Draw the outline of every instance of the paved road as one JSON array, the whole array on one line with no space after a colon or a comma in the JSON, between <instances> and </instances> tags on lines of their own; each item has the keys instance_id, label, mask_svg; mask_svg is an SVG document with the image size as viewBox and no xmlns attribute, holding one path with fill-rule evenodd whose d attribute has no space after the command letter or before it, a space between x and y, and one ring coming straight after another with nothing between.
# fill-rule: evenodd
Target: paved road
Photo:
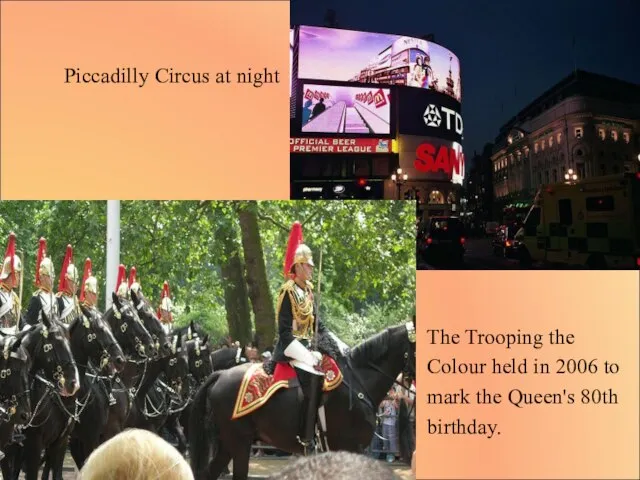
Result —
<instances>
[{"instance_id":1,"label":"paved road","mask_svg":"<svg viewBox=\"0 0 640 480\"><path fill-rule=\"evenodd\" d=\"M298 457L281 457L277 458L261 457L259 458L252 458L250 465L250 480L257 480L268 479L269 476L278 472L292 461ZM413 479L410 467L401 463L395 463L390 465L398 477L403 480L411 480ZM69 454L65 459L65 468L63 474L63 480L74 480L78 477L73 461ZM231 476L220 477L225 480L231 479ZM23 474L20 477L21 480L25 479ZM2 475L0 472L0 479L2 479Z\"/></svg>"},{"instance_id":2,"label":"paved road","mask_svg":"<svg viewBox=\"0 0 640 480\"><path fill-rule=\"evenodd\" d=\"M421 260L418 261L418 269L423 269L427 270L436 269L490 270L514 270L520 268L518 261L504 258L493 254L492 240L489 238L473 238L467 240L465 245L466 249L464 260L464 264L460 266L444 265L436 265L428 264Z\"/></svg>"}]
</instances>

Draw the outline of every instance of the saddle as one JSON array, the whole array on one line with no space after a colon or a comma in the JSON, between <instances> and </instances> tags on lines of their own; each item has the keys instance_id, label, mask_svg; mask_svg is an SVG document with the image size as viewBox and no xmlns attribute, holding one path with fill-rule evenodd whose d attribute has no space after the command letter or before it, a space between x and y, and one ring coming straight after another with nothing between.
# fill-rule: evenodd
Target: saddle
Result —
<instances>
[{"instance_id":1,"label":"saddle","mask_svg":"<svg viewBox=\"0 0 640 480\"><path fill-rule=\"evenodd\" d=\"M264 363L252 363L245 373L238 392L232 415L233 420L237 419L254 412L267 403L274 393L283 388L297 388L299 384L297 374L292 366L288 363L275 362L270 360ZM321 368L325 375L323 392L329 392L337 388L343 381L342 373L336 362L330 356L324 355L321 362Z\"/></svg>"}]
</instances>

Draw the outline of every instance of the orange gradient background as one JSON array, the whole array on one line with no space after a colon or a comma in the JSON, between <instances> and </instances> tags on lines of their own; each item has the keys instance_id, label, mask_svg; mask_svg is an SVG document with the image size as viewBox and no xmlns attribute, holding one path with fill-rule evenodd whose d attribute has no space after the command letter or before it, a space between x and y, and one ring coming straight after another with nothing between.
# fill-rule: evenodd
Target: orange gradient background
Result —
<instances>
[{"instance_id":1,"label":"orange gradient background","mask_svg":"<svg viewBox=\"0 0 640 480\"><path fill-rule=\"evenodd\" d=\"M1 7L1 161L0 196L4 199L289 199L288 149L289 112L289 3L284 1L68 2L2 2ZM134 67L151 73L143 89L131 84L65 84L65 67L76 67L85 72L113 72L118 67ZM280 72L280 83L256 88L249 84L214 84L215 72L230 70L232 80L236 72L265 69ZM165 67L182 72L210 72L209 84L160 84L150 80L157 69Z\"/></svg>"},{"instance_id":2,"label":"orange gradient background","mask_svg":"<svg viewBox=\"0 0 640 480\"><path fill-rule=\"evenodd\" d=\"M596 272L420 271L417 276L418 338L417 478L492 479L593 478L640 479L639 462L639 280L637 272ZM433 357L449 361L453 357L462 362L487 362L487 371L492 372L492 357L505 363L512 358L544 361L550 365L550 375L514 374L456 375L428 374L427 361ZM463 344L465 328L491 333L543 333L544 346L538 350L526 345L511 348ZM489 439L481 435L427 435L427 418L452 422L458 418L469 423L474 418L483 423L496 423L501 434ZM533 405L517 408L507 402L508 391L515 388L531 393L575 392L577 402L572 405ZM555 374L559 359L598 359L598 374ZM462 387L471 394L472 405L427 405L427 392L459 392ZM581 389L610 389L617 393L618 405L584 405L580 403ZM426 329L442 329L462 335L460 345L431 345ZM503 395L503 403L499 405L475 405L475 392L482 388ZM549 345L548 332L556 329L576 335L574 345ZM604 374L604 360L620 364L618 375Z\"/></svg>"}]
</instances>

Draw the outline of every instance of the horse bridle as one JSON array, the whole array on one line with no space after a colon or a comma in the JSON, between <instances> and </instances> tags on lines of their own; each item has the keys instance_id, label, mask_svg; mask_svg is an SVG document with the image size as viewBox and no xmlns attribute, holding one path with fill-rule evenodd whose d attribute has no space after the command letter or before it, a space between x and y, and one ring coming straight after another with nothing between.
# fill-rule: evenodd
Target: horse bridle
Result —
<instances>
[{"instance_id":1,"label":"horse bridle","mask_svg":"<svg viewBox=\"0 0 640 480\"><path fill-rule=\"evenodd\" d=\"M0 420L8 422L16 412L18 404L18 400L24 396L30 394L30 389L26 388L9 396L4 396L0 393ZM10 358L14 358L27 365L28 358L24 350L20 348L15 352L10 350L15 341L15 337L8 337L4 346L3 353L4 360L8 360ZM0 369L0 382L11 377L14 373L11 368L7 365L8 368ZM26 374L20 371L21 376Z\"/></svg>"},{"instance_id":2,"label":"horse bridle","mask_svg":"<svg viewBox=\"0 0 640 480\"><path fill-rule=\"evenodd\" d=\"M135 348L138 354L142 359L141 361L128 359L129 362L137 364L143 363L147 362L148 359L145 353L145 348L142 342L136 335L134 338L135 344ZM122 333L125 334L128 328L129 320L122 320L122 311L113 303L112 308L115 318L122 321L122 322L119 328ZM146 327L140 318L136 315L132 317L132 321L139 323L146 331Z\"/></svg>"},{"instance_id":3,"label":"horse bridle","mask_svg":"<svg viewBox=\"0 0 640 480\"><path fill-rule=\"evenodd\" d=\"M357 393L357 398L375 412L376 408L369 392L360 377L352 366L350 357L348 355L346 358L349 368L354 379L358 384L362 391ZM385 377L393 381L393 384L397 385L406 391L413 393L410 389L406 387L402 384L394 377L385 372L379 367L371 362L367 362L367 367L371 368L381 374ZM409 347L412 343L415 345L416 340L415 327L412 322L407 322L405 325L407 332L409 343ZM345 383L349 389L349 401L350 399L349 411L353 409L352 400L352 396L353 386L345 381ZM404 354L405 363L403 367L403 371L409 367L410 363L409 355L410 349ZM412 407L415 405L415 400Z\"/></svg>"}]
</instances>

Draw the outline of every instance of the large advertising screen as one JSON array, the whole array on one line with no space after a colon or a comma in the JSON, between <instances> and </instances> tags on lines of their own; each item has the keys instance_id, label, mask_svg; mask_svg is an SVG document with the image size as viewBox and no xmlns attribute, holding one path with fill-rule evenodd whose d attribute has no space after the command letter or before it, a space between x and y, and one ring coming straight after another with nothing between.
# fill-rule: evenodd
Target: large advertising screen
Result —
<instances>
[{"instance_id":1,"label":"large advertising screen","mask_svg":"<svg viewBox=\"0 0 640 480\"><path fill-rule=\"evenodd\" d=\"M298 51L298 78L308 79L394 85L403 85L442 92L461 102L461 81L459 60L451 51L437 44L425 40L397 35L363 32L322 27L303 26L299 27Z\"/></svg>"},{"instance_id":2,"label":"large advertising screen","mask_svg":"<svg viewBox=\"0 0 640 480\"><path fill-rule=\"evenodd\" d=\"M461 104L450 97L430 91L404 88L396 91L398 106L398 131L402 134L437 137L461 143L464 135L464 125L460 108Z\"/></svg>"},{"instance_id":3,"label":"large advertising screen","mask_svg":"<svg viewBox=\"0 0 640 480\"><path fill-rule=\"evenodd\" d=\"M391 134L390 121L391 116L390 101L390 90L386 88L364 88L343 86L304 84L302 91L302 108L301 112L302 132L307 133L378 135L387 135Z\"/></svg>"},{"instance_id":4,"label":"large advertising screen","mask_svg":"<svg viewBox=\"0 0 640 480\"><path fill-rule=\"evenodd\" d=\"M448 181L452 183L462 185L465 177L465 158L462 147L459 143L438 138L406 135L401 135L399 139L399 146L400 166L408 172L411 178Z\"/></svg>"}]
</instances>

